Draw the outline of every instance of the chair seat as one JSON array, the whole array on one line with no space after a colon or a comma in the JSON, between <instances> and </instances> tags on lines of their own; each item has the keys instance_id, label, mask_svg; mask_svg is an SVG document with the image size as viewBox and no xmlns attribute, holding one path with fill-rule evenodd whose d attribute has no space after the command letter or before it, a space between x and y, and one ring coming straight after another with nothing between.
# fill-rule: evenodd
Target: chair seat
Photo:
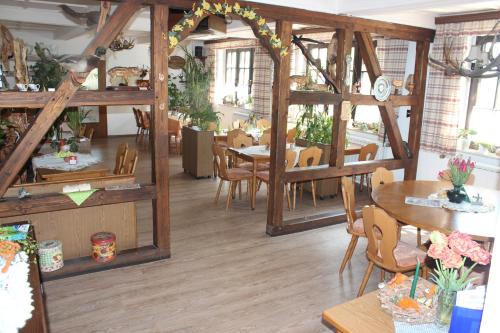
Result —
<instances>
[{"instance_id":1,"label":"chair seat","mask_svg":"<svg viewBox=\"0 0 500 333\"><path fill-rule=\"evenodd\" d=\"M417 257L419 258L420 262L424 262L426 257L426 253L420 249L403 241L399 241L396 247L393 252L398 266L401 267L406 267L415 266L417 263Z\"/></svg>"},{"instance_id":2,"label":"chair seat","mask_svg":"<svg viewBox=\"0 0 500 333\"><path fill-rule=\"evenodd\" d=\"M227 177L229 181L247 179L251 178L253 174L249 171L245 169L239 168L233 168L227 170Z\"/></svg>"},{"instance_id":3,"label":"chair seat","mask_svg":"<svg viewBox=\"0 0 500 333\"><path fill-rule=\"evenodd\" d=\"M253 163L251 162L244 162L238 164L238 168L242 168L251 171L253 171ZM257 171L265 171L269 169L269 167L267 164L263 163L257 163Z\"/></svg>"},{"instance_id":4,"label":"chair seat","mask_svg":"<svg viewBox=\"0 0 500 333\"><path fill-rule=\"evenodd\" d=\"M269 182L270 175L269 177L269 172L268 170L266 171L261 171L257 172L256 176L264 182L266 183L270 183Z\"/></svg>"},{"instance_id":5,"label":"chair seat","mask_svg":"<svg viewBox=\"0 0 500 333\"><path fill-rule=\"evenodd\" d=\"M357 234L365 236L364 224L363 223L363 217L356 219L354 223L353 224L353 232Z\"/></svg>"}]
</instances>

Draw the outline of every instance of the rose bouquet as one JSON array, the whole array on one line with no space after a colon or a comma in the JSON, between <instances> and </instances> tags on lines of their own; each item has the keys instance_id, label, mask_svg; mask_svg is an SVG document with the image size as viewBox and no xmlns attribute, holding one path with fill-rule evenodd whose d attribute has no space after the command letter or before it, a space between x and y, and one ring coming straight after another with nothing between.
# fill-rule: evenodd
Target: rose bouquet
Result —
<instances>
[{"instance_id":1,"label":"rose bouquet","mask_svg":"<svg viewBox=\"0 0 500 333\"><path fill-rule=\"evenodd\" d=\"M442 179L450 181L453 185L453 190L448 191L447 195L450 202L459 203L468 198L463 186L469 178L475 167L475 163L469 159L466 160L459 156L454 158L449 160L448 165L449 168L446 170L440 171L438 175Z\"/></svg>"},{"instance_id":2,"label":"rose bouquet","mask_svg":"<svg viewBox=\"0 0 500 333\"><path fill-rule=\"evenodd\" d=\"M447 236L437 231L433 231L430 236L431 244L427 253L428 256L435 259L436 263L436 269L431 273L433 282L435 282L439 289L439 306L437 314L439 323L445 325L449 324L451 317L451 313L456 297L456 292L464 289L477 278L469 277L476 264L485 265L490 264L491 254L483 248L468 235L456 231ZM469 267L465 267L468 258L474 263Z\"/></svg>"}]
</instances>

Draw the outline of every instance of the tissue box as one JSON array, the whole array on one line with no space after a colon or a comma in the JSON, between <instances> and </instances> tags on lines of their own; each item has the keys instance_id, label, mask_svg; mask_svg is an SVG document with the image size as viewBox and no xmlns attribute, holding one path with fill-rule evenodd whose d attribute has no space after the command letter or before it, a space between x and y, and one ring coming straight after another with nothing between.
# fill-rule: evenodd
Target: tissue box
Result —
<instances>
[{"instance_id":1,"label":"tissue box","mask_svg":"<svg viewBox=\"0 0 500 333\"><path fill-rule=\"evenodd\" d=\"M479 333L484 304L485 292L485 286L481 286L474 289L465 290L457 292L457 297L456 304L453 309L449 332L450 333Z\"/></svg>"}]
</instances>

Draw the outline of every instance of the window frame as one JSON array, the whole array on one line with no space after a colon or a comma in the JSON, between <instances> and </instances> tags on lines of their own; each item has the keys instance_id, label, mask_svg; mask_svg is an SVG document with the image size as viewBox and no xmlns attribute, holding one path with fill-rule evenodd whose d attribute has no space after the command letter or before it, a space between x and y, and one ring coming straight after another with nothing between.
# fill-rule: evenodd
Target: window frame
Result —
<instances>
[{"instance_id":1,"label":"window frame","mask_svg":"<svg viewBox=\"0 0 500 333\"><path fill-rule=\"evenodd\" d=\"M238 87L240 83L240 69L249 69L248 92L248 96L252 95L253 82L254 70L254 62L255 48L234 48L232 49L225 49L225 55L226 59L224 71L224 84L228 85L228 61L230 53L236 53L236 64L234 68L235 72L234 88L233 95L234 99L233 101L233 105L238 105L239 101L238 94ZM241 54L246 52L250 52L250 58L249 63L250 67L240 68L241 60Z\"/></svg>"}]
</instances>

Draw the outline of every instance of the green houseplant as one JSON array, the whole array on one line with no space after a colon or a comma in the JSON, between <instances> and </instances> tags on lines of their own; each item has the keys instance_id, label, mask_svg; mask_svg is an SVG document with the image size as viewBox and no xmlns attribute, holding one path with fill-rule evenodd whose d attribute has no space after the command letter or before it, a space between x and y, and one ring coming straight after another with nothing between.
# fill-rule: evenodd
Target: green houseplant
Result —
<instances>
[{"instance_id":1,"label":"green houseplant","mask_svg":"<svg viewBox=\"0 0 500 333\"><path fill-rule=\"evenodd\" d=\"M66 72L64 68L56 61L50 50L46 47L39 43L35 43L34 50L39 59L35 63L31 68L33 72L32 79L34 83L39 84L41 90L46 90L49 88L55 88L59 84Z\"/></svg>"},{"instance_id":2,"label":"green houseplant","mask_svg":"<svg viewBox=\"0 0 500 333\"><path fill-rule=\"evenodd\" d=\"M471 142L472 138L470 137L477 134L476 130L463 128L458 130L457 137L459 141L459 147L463 150L470 149Z\"/></svg>"}]
</instances>

